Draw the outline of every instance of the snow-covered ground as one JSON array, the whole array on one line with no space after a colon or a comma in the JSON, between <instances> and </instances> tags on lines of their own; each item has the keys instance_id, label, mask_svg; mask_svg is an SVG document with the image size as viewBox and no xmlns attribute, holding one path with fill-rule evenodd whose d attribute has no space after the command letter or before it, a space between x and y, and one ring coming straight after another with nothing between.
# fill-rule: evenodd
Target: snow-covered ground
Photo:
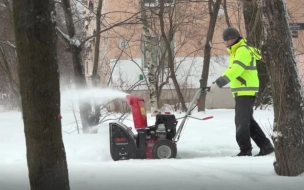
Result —
<instances>
[{"instance_id":1,"label":"snow-covered ground","mask_svg":"<svg viewBox=\"0 0 304 190\"><path fill-rule=\"evenodd\" d=\"M230 157L238 153L238 147L235 140L234 110L208 110L204 112L194 112L193 116L198 117L215 116L210 120L201 121L189 119L178 144L178 159L162 160L144 160L112 161L109 151L108 123L98 125L98 134L78 134L75 130L74 116L67 103L68 98L66 96L61 99L65 102L62 106L62 119L64 143L67 155L70 184L72 190L173 190L254 190L258 189L265 190L299 190L304 188L304 176L292 177L282 177L276 175L273 168L274 154L263 157ZM30 190L29 186L26 159L26 151L22 117L21 112L1 112L0 117L0 190ZM266 133L270 134L273 117L273 110L255 110L255 117ZM123 97L125 95L108 89L96 94L103 98ZM253 154L259 153L257 146L253 143ZM149 115L148 121L151 126L155 121ZM132 127L131 116L125 123ZM176 113L177 118L184 115Z\"/></svg>"}]
</instances>

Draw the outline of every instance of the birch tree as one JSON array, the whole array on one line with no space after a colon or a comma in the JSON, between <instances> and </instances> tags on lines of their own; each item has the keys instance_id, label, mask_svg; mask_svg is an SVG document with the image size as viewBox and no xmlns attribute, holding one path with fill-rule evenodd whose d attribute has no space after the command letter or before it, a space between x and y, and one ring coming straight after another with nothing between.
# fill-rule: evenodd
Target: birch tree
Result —
<instances>
[{"instance_id":1,"label":"birch tree","mask_svg":"<svg viewBox=\"0 0 304 190\"><path fill-rule=\"evenodd\" d=\"M19 68L20 90L22 106L22 112L26 144L26 152L31 190L52 190L56 189L65 190L70 190L69 183L66 155L62 137L60 106L60 94L56 44L57 40L55 25L55 18L54 1L44 0L25 1L13 0L13 12L16 46L19 63Z\"/></svg>"},{"instance_id":2,"label":"birch tree","mask_svg":"<svg viewBox=\"0 0 304 190\"><path fill-rule=\"evenodd\" d=\"M259 7L263 14L264 38L265 47L262 48L263 57L268 64L267 65L270 77L271 88L273 97L274 115L273 140L275 147L275 154L276 160L274 163L275 172L279 175L288 176L294 176L299 175L304 172L304 112L303 108L304 102L301 83L299 78L297 65L295 59L295 54L292 41L285 1L283 0L259 0Z\"/></svg>"},{"instance_id":3,"label":"birch tree","mask_svg":"<svg viewBox=\"0 0 304 190\"><path fill-rule=\"evenodd\" d=\"M152 39L151 33L149 28L149 24L147 18L146 8L145 5L144 0L139 0L139 3L141 15L143 34L144 48L145 58L148 68L148 75L147 73L148 81L148 86L150 97L150 108L151 116L155 116L157 114L158 108L158 104L157 97L155 76L156 70L156 62L153 62L152 55L152 48L156 45L152 43L151 37Z\"/></svg>"},{"instance_id":4,"label":"birch tree","mask_svg":"<svg viewBox=\"0 0 304 190\"><path fill-rule=\"evenodd\" d=\"M122 38L128 41L128 47L124 48L118 48L117 59L114 65L113 72L117 62L120 58L125 56L137 66L146 77L139 81L146 83L150 91L149 85L152 85L149 81L150 75L155 82L155 88L157 108L161 109L164 104L172 104L175 110L187 110L186 105L181 102L187 101L187 97L191 96L187 88L192 88L193 84L191 79L194 75L199 77L201 68L200 66L196 64L197 56L203 51L204 47L200 40L205 37L205 26L207 11L202 11L203 5L201 2L178 1L152 1L143 0L145 3L143 8L145 15L141 14L141 25L128 28L124 28L118 33L118 38ZM143 31L141 36L137 34L139 30L143 30L144 25L148 27L150 39L146 39ZM138 62L137 51L141 47L143 56L141 62ZM153 63L153 70L147 63L151 47L151 63ZM168 100L168 94L164 95L164 88L168 92L173 95L172 99ZM113 81L117 87L120 81ZM139 8L141 11L140 4L142 1L138 1ZM150 41L151 46L149 47L148 41ZM179 89L174 88L177 84ZM153 71L154 78L150 71ZM143 24L146 20L148 24ZM177 92L181 92L178 97ZM127 6L133 6L128 3ZM177 82L174 84L174 79ZM120 6L126 6L125 4Z\"/></svg>"}]
</instances>

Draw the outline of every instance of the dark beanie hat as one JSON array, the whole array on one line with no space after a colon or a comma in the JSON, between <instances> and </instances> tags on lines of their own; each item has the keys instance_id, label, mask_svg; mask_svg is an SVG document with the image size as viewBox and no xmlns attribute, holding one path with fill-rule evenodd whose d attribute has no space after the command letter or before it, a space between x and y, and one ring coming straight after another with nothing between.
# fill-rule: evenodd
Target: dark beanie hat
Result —
<instances>
[{"instance_id":1,"label":"dark beanie hat","mask_svg":"<svg viewBox=\"0 0 304 190\"><path fill-rule=\"evenodd\" d=\"M227 28L223 31L223 40L225 41L233 39L236 39L240 37L240 35L238 31L239 30L234 29L236 28L229 27Z\"/></svg>"}]
</instances>

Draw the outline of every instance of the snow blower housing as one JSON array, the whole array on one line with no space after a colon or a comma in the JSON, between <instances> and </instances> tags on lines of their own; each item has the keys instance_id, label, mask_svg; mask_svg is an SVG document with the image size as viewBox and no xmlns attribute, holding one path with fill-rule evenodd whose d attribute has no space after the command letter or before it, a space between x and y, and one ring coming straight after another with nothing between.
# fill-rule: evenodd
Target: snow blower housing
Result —
<instances>
[{"instance_id":1,"label":"snow blower housing","mask_svg":"<svg viewBox=\"0 0 304 190\"><path fill-rule=\"evenodd\" d=\"M173 139L176 133L176 128L177 122L175 116L171 114L160 114L156 115L156 120L155 125L151 126L147 126L147 119L144 99L131 95L127 95L126 99L128 103L131 107L133 118L134 124L137 134L133 133L132 129L128 127L124 124L119 122L113 122L109 124L110 136L110 149L111 155L113 160L140 159L150 159L171 158L175 158L177 153L176 145Z\"/></svg>"},{"instance_id":2,"label":"snow blower housing","mask_svg":"<svg viewBox=\"0 0 304 190\"><path fill-rule=\"evenodd\" d=\"M197 100L202 92L210 91L210 87L201 87L197 92L190 105L177 130L177 124L177 120L173 114L160 114L156 115L155 125L151 126L147 126L147 118L144 99L130 95L126 96L126 100L131 107L132 111L134 126L137 134L133 133L132 129L119 122L113 122L109 124L110 136L110 151L113 161L131 159L152 159L171 158L175 158L177 154L177 148L176 146L183 130L186 119L189 117L200 120L205 120L213 118L213 116L206 117L201 119L190 116L191 111L197 106Z\"/></svg>"}]
</instances>

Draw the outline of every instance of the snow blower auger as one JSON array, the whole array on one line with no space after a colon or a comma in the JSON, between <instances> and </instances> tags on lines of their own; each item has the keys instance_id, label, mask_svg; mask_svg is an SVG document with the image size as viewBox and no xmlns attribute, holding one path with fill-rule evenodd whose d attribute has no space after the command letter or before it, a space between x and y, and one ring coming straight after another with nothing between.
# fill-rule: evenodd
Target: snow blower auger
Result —
<instances>
[{"instance_id":1,"label":"snow blower auger","mask_svg":"<svg viewBox=\"0 0 304 190\"><path fill-rule=\"evenodd\" d=\"M137 134L133 133L132 128L120 122L113 122L109 123L110 149L111 156L114 161L133 159L165 159L176 158L177 152L177 144L185 124L185 122L188 117L200 120L204 120L213 118L212 116L201 119L190 116L191 111L197 106L196 102L202 92L210 91L210 87L203 87L198 90L189 107L184 117L177 118L172 114L160 114L156 115L155 125L151 126L147 126L147 119L144 99L133 95L126 95L126 101L131 107L134 125ZM178 121L176 120L183 118L183 119L177 131L176 128Z\"/></svg>"}]
</instances>

